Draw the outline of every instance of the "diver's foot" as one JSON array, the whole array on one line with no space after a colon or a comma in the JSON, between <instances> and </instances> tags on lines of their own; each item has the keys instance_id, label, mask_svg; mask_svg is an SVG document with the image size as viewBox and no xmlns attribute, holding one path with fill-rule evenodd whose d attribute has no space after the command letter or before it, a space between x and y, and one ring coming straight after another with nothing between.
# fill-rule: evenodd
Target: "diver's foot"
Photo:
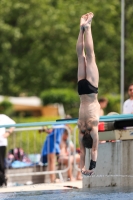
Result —
<instances>
[{"instance_id":1,"label":"diver's foot","mask_svg":"<svg viewBox=\"0 0 133 200\"><path fill-rule=\"evenodd\" d=\"M84 15L83 14L80 20L80 28L83 32L84 30L84 25L86 24L88 17L88 13Z\"/></svg>"},{"instance_id":2,"label":"diver's foot","mask_svg":"<svg viewBox=\"0 0 133 200\"><path fill-rule=\"evenodd\" d=\"M82 16L80 20L80 27L85 25L87 21L88 17L88 13L83 15Z\"/></svg>"},{"instance_id":3,"label":"diver's foot","mask_svg":"<svg viewBox=\"0 0 133 200\"><path fill-rule=\"evenodd\" d=\"M90 12L86 14L87 16L86 22L85 22L83 26L85 27L83 28L90 27L92 20L92 19L94 16L95 15L91 12Z\"/></svg>"}]
</instances>

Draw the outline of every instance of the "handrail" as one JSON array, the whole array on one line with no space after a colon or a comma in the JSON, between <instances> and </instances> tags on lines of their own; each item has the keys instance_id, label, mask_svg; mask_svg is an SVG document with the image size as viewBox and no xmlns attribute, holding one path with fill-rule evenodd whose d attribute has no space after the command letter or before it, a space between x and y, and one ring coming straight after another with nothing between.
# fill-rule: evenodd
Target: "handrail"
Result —
<instances>
[{"instance_id":1,"label":"handrail","mask_svg":"<svg viewBox=\"0 0 133 200\"><path fill-rule=\"evenodd\" d=\"M33 126L38 126L53 125L69 124L76 124L78 120L78 118L73 118L75 119L63 119L54 121L40 122L24 123L18 123L13 125L13 127L22 127L26 126L24 127ZM117 115L113 115L101 116L99 120L100 122L107 121L123 120L133 119L133 114L119 114ZM4 127L8 128L12 126L11 124L6 124L8 125L0 125L0 128Z\"/></svg>"},{"instance_id":2,"label":"handrail","mask_svg":"<svg viewBox=\"0 0 133 200\"><path fill-rule=\"evenodd\" d=\"M70 167L70 155L68 156L69 160L68 158L68 164L67 168L59 170L47 171L35 172L19 173L15 173L17 172L9 174L8 173L8 177L24 176L30 175L34 176L39 175L52 174L56 173L54 174L59 174L60 177L63 181L62 173L64 173L68 171ZM70 130L67 126L58 125L60 126L55 126L56 129L61 128L63 128L67 130L68 132L68 138L70 141L70 133L71 135ZM15 129L15 132L20 131L27 131L27 129L23 128L24 129L20 128L22 129ZM68 148L70 153L70 143L68 143ZM34 129L33 127L33 130L37 130L36 128ZM40 128L39 126L38 128ZM54 129L54 126L53 127ZM31 131L31 128L30 129Z\"/></svg>"}]
</instances>

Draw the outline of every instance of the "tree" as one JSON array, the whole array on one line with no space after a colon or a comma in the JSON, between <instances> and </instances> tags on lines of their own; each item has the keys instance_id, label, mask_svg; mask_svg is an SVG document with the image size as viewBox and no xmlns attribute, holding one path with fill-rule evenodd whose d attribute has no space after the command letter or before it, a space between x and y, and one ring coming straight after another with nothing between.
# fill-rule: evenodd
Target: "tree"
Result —
<instances>
[{"instance_id":1,"label":"tree","mask_svg":"<svg viewBox=\"0 0 133 200\"><path fill-rule=\"evenodd\" d=\"M77 86L77 59L75 47L79 29L79 20L82 14L91 11L95 14L92 25L93 36L94 40L96 57L100 75L99 91L100 95L107 93L119 93L120 77L120 1L113 0L110 2L106 0L102 0L100 1L94 0L88 4L88 1L68 0L67 1L61 0L31 0L27 1L9 0L2 0L0 6L0 44L0 92L4 95L18 95L24 91L27 95L39 95L43 90L51 88L71 88L76 90ZM132 12L129 5L127 11L128 18L130 17ZM131 58L131 51L127 51L126 58ZM127 43L128 48L131 49L130 38ZM130 31L132 23L131 19L128 23ZM129 62L129 68L131 68L132 61ZM129 69L126 73L130 74ZM126 76L132 78L129 74Z\"/></svg>"},{"instance_id":2,"label":"tree","mask_svg":"<svg viewBox=\"0 0 133 200\"><path fill-rule=\"evenodd\" d=\"M133 4L131 0L125 2L125 91L127 92L129 85L129 84L133 83L133 74L132 70L133 62L132 43L133 39L133 33L132 29L133 25L133 21L131 19L133 15L133 10L132 8Z\"/></svg>"}]
</instances>

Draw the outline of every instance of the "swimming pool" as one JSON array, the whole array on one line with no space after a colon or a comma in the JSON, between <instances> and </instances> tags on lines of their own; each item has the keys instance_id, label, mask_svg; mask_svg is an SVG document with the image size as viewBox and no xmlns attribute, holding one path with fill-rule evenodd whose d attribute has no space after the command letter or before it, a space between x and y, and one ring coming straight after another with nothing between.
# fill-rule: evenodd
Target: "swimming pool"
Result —
<instances>
[{"instance_id":1,"label":"swimming pool","mask_svg":"<svg viewBox=\"0 0 133 200\"><path fill-rule=\"evenodd\" d=\"M70 189L58 190L40 191L24 192L6 193L1 193L0 196L0 200L113 200L133 200L133 188L130 187L126 188L107 187L105 188L101 187L103 188L82 189Z\"/></svg>"}]
</instances>

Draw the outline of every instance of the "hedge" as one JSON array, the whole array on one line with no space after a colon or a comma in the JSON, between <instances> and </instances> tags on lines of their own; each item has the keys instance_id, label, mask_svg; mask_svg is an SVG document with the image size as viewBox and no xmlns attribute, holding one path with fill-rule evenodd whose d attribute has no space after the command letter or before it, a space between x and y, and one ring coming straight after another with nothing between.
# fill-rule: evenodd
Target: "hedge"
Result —
<instances>
[{"instance_id":1,"label":"hedge","mask_svg":"<svg viewBox=\"0 0 133 200\"><path fill-rule=\"evenodd\" d=\"M79 101L79 97L77 91L76 91L72 89L60 88L58 89L54 88L52 89L46 90L41 93L40 97L43 103L43 105L46 105L55 103L59 103L64 105L65 111L68 114L72 115L72 117L77 117L78 115Z\"/></svg>"}]
</instances>

